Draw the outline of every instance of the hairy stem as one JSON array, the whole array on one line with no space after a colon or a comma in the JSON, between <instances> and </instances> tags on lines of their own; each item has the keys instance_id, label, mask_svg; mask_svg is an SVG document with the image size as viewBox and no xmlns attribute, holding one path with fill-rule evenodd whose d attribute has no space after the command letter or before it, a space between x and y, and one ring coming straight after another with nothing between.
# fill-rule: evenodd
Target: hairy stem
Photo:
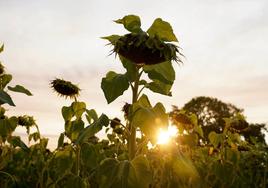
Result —
<instances>
[{"instance_id":1,"label":"hairy stem","mask_svg":"<svg viewBox=\"0 0 268 188\"><path fill-rule=\"evenodd\" d=\"M135 157L136 151L136 126L135 128L132 124L132 122L130 122L129 126L130 136L129 134L128 144L129 156L129 160L131 160ZM133 105L136 101L137 103L138 97L139 83L142 71L141 73L139 73L139 69L140 68L136 67L136 75L133 88L132 89L132 103Z\"/></svg>"}]
</instances>

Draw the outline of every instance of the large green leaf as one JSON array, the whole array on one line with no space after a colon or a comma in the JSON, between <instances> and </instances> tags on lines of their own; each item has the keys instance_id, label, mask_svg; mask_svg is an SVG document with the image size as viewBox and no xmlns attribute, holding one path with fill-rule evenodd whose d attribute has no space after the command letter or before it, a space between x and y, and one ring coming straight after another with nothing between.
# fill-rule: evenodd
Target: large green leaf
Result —
<instances>
[{"instance_id":1,"label":"large green leaf","mask_svg":"<svg viewBox=\"0 0 268 188\"><path fill-rule=\"evenodd\" d=\"M56 152L54 156L50 159L48 166L49 174L50 178L55 181L58 180L59 180L63 177L68 173L70 173L73 166L75 157L73 149L71 146L67 146L69 147L65 147L64 150L60 150Z\"/></svg>"},{"instance_id":2,"label":"large green leaf","mask_svg":"<svg viewBox=\"0 0 268 188\"><path fill-rule=\"evenodd\" d=\"M62 115L65 121L65 122L70 121L75 115L76 119L82 118L81 117L86 110L86 104L83 102L76 101L71 104L71 106L63 106L62 109Z\"/></svg>"},{"instance_id":3,"label":"large green leaf","mask_svg":"<svg viewBox=\"0 0 268 188\"><path fill-rule=\"evenodd\" d=\"M214 131L213 131L209 133L208 137L211 144L216 148L224 141L224 135L215 133Z\"/></svg>"},{"instance_id":4,"label":"large green leaf","mask_svg":"<svg viewBox=\"0 0 268 188\"><path fill-rule=\"evenodd\" d=\"M184 184L182 185L187 185L187 187L195 187L196 180L197 181L198 181L200 177L198 172L194 165L190 159L182 155L177 155L172 158L172 169L174 173L174 179L176 179L177 183Z\"/></svg>"},{"instance_id":5,"label":"large green leaf","mask_svg":"<svg viewBox=\"0 0 268 188\"><path fill-rule=\"evenodd\" d=\"M9 95L9 94L2 90L0 90L0 104L5 104L6 103L12 106L16 106L15 105L13 101Z\"/></svg>"},{"instance_id":6,"label":"large green leaf","mask_svg":"<svg viewBox=\"0 0 268 188\"><path fill-rule=\"evenodd\" d=\"M98 116L95 110L93 109L89 110L86 110L87 115L86 113L86 118L89 124L93 123L93 122L97 121L98 117Z\"/></svg>"},{"instance_id":7,"label":"large green leaf","mask_svg":"<svg viewBox=\"0 0 268 188\"><path fill-rule=\"evenodd\" d=\"M75 175L71 173L68 174L66 174L61 180L57 182L57 186L56 187L73 188L88 188L89 186L89 185L87 181L85 177L84 179L79 176Z\"/></svg>"},{"instance_id":8,"label":"large green leaf","mask_svg":"<svg viewBox=\"0 0 268 188\"><path fill-rule=\"evenodd\" d=\"M200 125L195 124L194 127L194 131L199 134L199 136L203 138L204 137L203 130Z\"/></svg>"},{"instance_id":9,"label":"large green leaf","mask_svg":"<svg viewBox=\"0 0 268 188\"><path fill-rule=\"evenodd\" d=\"M104 114L102 114L97 121L96 121L92 124L88 126L81 131L79 136L75 143L76 144L80 144L82 143L87 139L93 136L102 129L103 126L108 126L109 124L109 118Z\"/></svg>"},{"instance_id":10,"label":"large green leaf","mask_svg":"<svg viewBox=\"0 0 268 188\"><path fill-rule=\"evenodd\" d=\"M152 142L156 142L156 135L160 128L164 128L167 127L168 123L168 116L163 105L161 103L157 103L154 107L152 107L146 95L143 95L137 102L132 105L131 110L132 115L131 116L131 122L133 126L138 127L139 127L144 134L149 137Z\"/></svg>"},{"instance_id":11,"label":"large green leaf","mask_svg":"<svg viewBox=\"0 0 268 188\"><path fill-rule=\"evenodd\" d=\"M173 67L171 62L168 61L166 62L154 65L148 65L143 67L144 72L146 72L151 80L158 80L164 83L166 83L172 85L175 79L175 71Z\"/></svg>"},{"instance_id":12,"label":"large green leaf","mask_svg":"<svg viewBox=\"0 0 268 188\"><path fill-rule=\"evenodd\" d=\"M100 188L148 188L152 180L152 174L151 174L148 162L146 158L142 156L137 156L139 157L134 158L131 162L126 160L120 162L116 159L108 158L102 161L100 165L99 176L99 182Z\"/></svg>"},{"instance_id":13,"label":"large green leaf","mask_svg":"<svg viewBox=\"0 0 268 188\"><path fill-rule=\"evenodd\" d=\"M20 147L23 151L27 152L31 151L30 150L26 144L21 140L19 136L12 136L9 140L8 139L9 143L15 147Z\"/></svg>"},{"instance_id":14,"label":"large green leaf","mask_svg":"<svg viewBox=\"0 0 268 188\"><path fill-rule=\"evenodd\" d=\"M76 117L76 118L80 118L82 115L86 110L86 104L83 102L73 102L71 106L72 106L73 111Z\"/></svg>"},{"instance_id":15,"label":"large green leaf","mask_svg":"<svg viewBox=\"0 0 268 188\"><path fill-rule=\"evenodd\" d=\"M152 173L151 173L148 161L145 157L140 155L140 156L135 157L131 162L132 168L130 169L129 176L129 188L138 188L136 187L143 188L148 188L150 183L152 182Z\"/></svg>"},{"instance_id":16,"label":"large green leaf","mask_svg":"<svg viewBox=\"0 0 268 188\"><path fill-rule=\"evenodd\" d=\"M94 145L90 143L84 143L83 145L82 143L81 150L81 155L82 165L86 167L88 169L86 170L91 170L95 168L98 164L98 153L97 153Z\"/></svg>"},{"instance_id":17,"label":"large green leaf","mask_svg":"<svg viewBox=\"0 0 268 188\"><path fill-rule=\"evenodd\" d=\"M152 107L148 98L144 93L139 99L138 98L137 104L143 107L151 108Z\"/></svg>"},{"instance_id":18,"label":"large green leaf","mask_svg":"<svg viewBox=\"0 0 268 188\"><path fill-rule=\"evenodd\" d=\"M160 18L157 18L153 23L149 29L148 28L147 32L151 38L156 36L160 38L161 40L169 42L173 41L178 42L178 41L175 35L171 26L168 22L164 21Z\"/></svg>"},{"instance_id":19,"label":"large green leaf","mask_svg":"<svg viewBox=\"0 0 268 188\"><path fill-rule=\"evenodd\" d=\"M168 125L168 115L165 111L165 108L162 103L158 102L153 108L153 110L157 119L156 119L157 124L158 123L157 120L158 121L161 123L159 124L165 127Z\"/></svg>"},{"instance_id":20,"label":"large green leaf","mask_svg":"<svg viewBox=\"0 0 268 188\"><path fill-rule=\"evenodd\" d=\"M128 89L129 85L128 79L126 75L120 74L118 74L112 71L111 71L107 73L105 78L103 78L101 83L101 87L103 91L108 104L115 100L117 98L121 95L122 95L124 91Z\"/></svg>"},{"instance_id":21,"label":"large green leaf","mask_svg":"<svg viewBox=\"0 0 268 188\"><path fill-rule=\"evenodd\" d=\"M64 106L63 105L61 112L62 110L62 115L65 121L66 122L71 120L74 115L74 114L73 110L71 106L70 107Z\"/></svg>"},{"instance_id":22,"label":"large green leaf","mask_svg":"<svg viewBox=\"0 0 268 188\"><path fill-rule=\"evenodd\" d=\"M145 86L147 88L154 92L165 95L170 96L172 96L171 91L170 92L172 85L165 83L164 83L160 81L155 79L153 82L151 82Z\"/></svg>"},{"instance_id":23,"label":"large green leaf","mask_svg":"<svg viewBox=\"0 0 268 188\"><path fill-rule=\"evenodd\" d=\"M99 172L98 177L99 175L98 182L100 188L111 188L114 186L112 186L116 180L117 177L116 177L118 169L119 161L115 159L111 158L106 158L100 163ZM118 188L120 188L119 186Z\"/></svg>"},{"instance_id":24,"label":"large green leaf","mask_svg":"<svg viewBox=\"0 0 268 188\"><path fill-rule=\"evenodd\" d=\"M75 142L78 137L80 133L84 128L84 123L82 119L80 118L72 121L69 121L65 122L65 132L67 137L73 142Z\"/></svg>"},{"instance_id":25,"label":"large green leaf","mask_svg":"<svg viewBox=\"0 0 268 188\"><path fill-rule=\"evenodd\" d=\"M0 119L0 137L2 137L2 141L3 140L5 141L8 136L11 135L16 128L18 124L18 118L17 118L14 116L13 116L10 118Z\"/></svg>"},{"instance_id":26,"label":"large green leaf","mask_svg":"<svg viewBox=\"0 0 268 188\"><path fill-rule=\"evenodd\" d=\"M142 31L140 27L141 26L141 22L139 17L135 15L128 15L126 16L125 16L121 19L115 20L116 23L123 24L125 28L129 31L134 33L138 33L138 32Z\"/></svg>"},{"instance_id":27,"label":"large green leaf","mask_svg":"<svg viewBox=\"0 0 268 188\"><path fill-rule=\"evenodd\" d=\"M131 82L135 80L136 74L136 65L134 63L127 59L122 56L119 56L122 63L125 69L127 70L126 75L129 81Z\"/></svg>"},{"instance_id":28,"label":"large green leaf","mask_svg":"<svg viewBox=\"0 0 268 188\"><path fill-rule=\"evenodd\" d=\"M13 87L8 86L8 89L11 91L16 92L23 93L29 96L32 96L32 93L27 89L20 85L15 85L17 86Z\"/></svg>"}]
</instances>

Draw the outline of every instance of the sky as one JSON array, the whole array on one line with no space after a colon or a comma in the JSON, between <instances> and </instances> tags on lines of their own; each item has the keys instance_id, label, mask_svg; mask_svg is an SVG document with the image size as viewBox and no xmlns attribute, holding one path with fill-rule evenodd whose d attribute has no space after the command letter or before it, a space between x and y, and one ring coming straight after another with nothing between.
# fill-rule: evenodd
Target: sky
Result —
<instances>
[{"instance_id":1,"label":"sky","mask_svg":"<svg viewBox=\"0 0 268 188\"><path fill-rule=\"evenodd\" d=\"M176 80L172 89L173 97L168 97L151 93L145 90L154 104L159 101L164 103L167 110L171 110L171 105L181 106L196 96L210 96L235 105L243 109L248 121L256 123L268 123L268 58L267 54L268 34L268 1L264 0L151 0L144 1L138 0L122 0L104 1L82 0L78 1L68 0L0 0L0 43L5 43L5 51L0 55L0 59L5 66L8 73L14 74L11 85L22 84L32 92L33 96L29 97L22 94L10 93L17 107L10 107L6 105L9 114L21 115L26 114L34 116L43 134L54 135L64 131L64 123L61 113L61 106L70 105L72 101L61 98L49 88L49 82L55 78L63 78L79 85L82 90L79 100L86 102L89 109L94 108L99 114L105 113L111 118L118 116L122 118L121 108L125 102L130 102L130 91L126 92L113 103L108 105L100 86L101 80L109 70L123 72L119 60L113 56L109 56L111 48L99 37L115 34L122 34L126 33L122 26L114 23L113 21L129 14L140 15L143 30L147 30L154 20L159 17L171 24L176 35L183 53L186 57L182 66L173 63L176 71Z\"/></svg>"}]
</instances>

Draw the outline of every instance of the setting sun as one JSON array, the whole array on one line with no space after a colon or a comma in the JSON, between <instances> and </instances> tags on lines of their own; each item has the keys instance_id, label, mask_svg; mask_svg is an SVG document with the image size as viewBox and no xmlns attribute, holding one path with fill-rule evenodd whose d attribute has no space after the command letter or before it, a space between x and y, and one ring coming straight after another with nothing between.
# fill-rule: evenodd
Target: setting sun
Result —
<instances>
[{"instance_id":1,"label":"setting sun","mask_svg":"<svg viewBox=\"0 0 268 188\"><path fill-rule=\"evenodd\" d=\"M166 130L160 129L157 140L157 144L165 144L169 143L169 142L171 138L176 136L178 132L177 128L174 126L168 126L168 129Z\"/></svg>"}]
</instances>

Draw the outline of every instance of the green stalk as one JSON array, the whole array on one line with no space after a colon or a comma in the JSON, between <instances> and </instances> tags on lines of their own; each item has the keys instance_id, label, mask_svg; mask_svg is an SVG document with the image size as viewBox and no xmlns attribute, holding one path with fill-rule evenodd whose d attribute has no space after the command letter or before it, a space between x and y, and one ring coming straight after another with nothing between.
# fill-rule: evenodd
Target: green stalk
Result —
<instances>
[{"instance_id":1,"label":"green stalk","mask_svg":"<svg viewBox=\"0 0 268 188\"><path fill-rule=\"evenodd\" d=\"M132 122L130 122L129 127L129 131L130 133L128 141L129 159L130 160L131 160L135 157L136 149L136 126L135 128L132 124ZM138 94L139 84L141 74L139 74L139 69L140 68L136 67L136 74L134 84L132 91L132 106L136 101L137 103L138 98Z\"/></svg>"}]
</instances>

